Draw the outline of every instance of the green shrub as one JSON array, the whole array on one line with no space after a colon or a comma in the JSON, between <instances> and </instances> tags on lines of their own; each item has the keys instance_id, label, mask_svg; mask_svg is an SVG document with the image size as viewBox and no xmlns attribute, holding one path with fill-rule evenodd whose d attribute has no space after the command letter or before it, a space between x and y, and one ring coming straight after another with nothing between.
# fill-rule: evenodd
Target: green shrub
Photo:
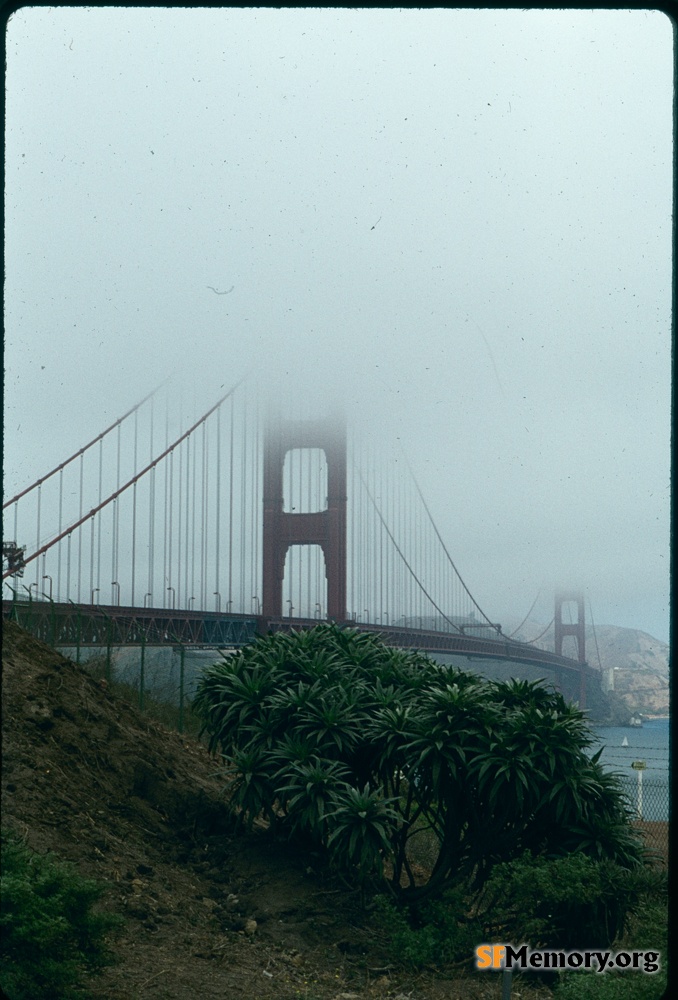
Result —
<instances>
[{"instance_id":1,"label":"green shrub","mask_svg":"<svg viewBox=\"0 0 678 1000\"><path fill-rule=\"evenodd\" d=\"M412 904L472 880L479 890L497 865L531 850L535 856L583 853L593 858L614 860L627 869L640 864L642 849L630 826L619 784L586 752L595 740L582 713L540 682L494 682L438 664L422 654L391 649L375 635L329 624L299 632L269 634L204 672L192 707L202 717L212 753L220 750L232 778L231 805L248 824L260 814L280 829L328 849L336 865L354 873L360 881L380 876L384 860L390 861L392 891ZM425 838L433 848L426 881L415 879L411 846Z\"/></svg>"},{"instance_id":2,"label":"green shrub","mask_svg":"<svg viewBox=\"0 0 678 1000\"><path fill-rule=\"evenodd\" d=\"M667 983L666 972L649 975L634 970L633 972L607 972L603 974L573 972L564 977L554 993L555 1000L660 1000L665 994Z\"/></svg>"},{"instance_id":3,"label":"green shrub","mask_svg":"<svg viewBox=\"0 0 678 1000\"><path fill-rule=\"evenodd\" d=\"M562 974L554 995L554 1000L658 1000L666 995L668 947L667 940L667 904L647 900L633 916L629 931L620 941L615 942L614 951L629 950L659 951L661 955L661 967L658 972L650 974L639 971L607 971L603 974L574 972Z\"/></svg>"},{"instance_id":4,"label":"green shrub","mask_svg":"<svg viewBox=\"0 0 678 1000\"><path fill-rule=\"evenodd\" d=\"M484 915L487 936L494 937L498 935L511 942L526 942L533 948L547 948L571 950L579 948L606 947L623 934L631 913L639 907L642 890L642 880L610 859L601 860L582 854L554 858L534 857L528 852L520 858L495 867L480 897L477 910Z\"/></svg>"},{"instance_id":5,"label":"green shrub","mask_svg":"<svg viewBox=\"0 0 678 1000\"><path fill-rule=\"evenodd\" d=\"M639 880L640 887L645 894L641 904L631 917L627 932L614 946L614 950L628 950L659 951L661 955L661 969L656 973L648 974L637 971L609 971L601 975L575 972L562 975L555 993L555 1000L658 1000L665 995L667 988L668 932L667 896L668 884L665 872L654 878L651 872Z\"/></svg>"},{"instance_id":6,"label":"green shrub","mask_svg":"<svg viewBox=\"0 0 678 1000\"><path fill-rule=\"evenodd\" d=\"M32 852L12 834L2 832L2 864L0 878L0 984L8 1000L58 1000L81 995L76 988L83 969L99 967L111 959L105 941L109 932L121 923L121 918L95 911L93 907L102 895L105 887L93 880L84 878L70 864L58 861L53 855L42 855Z\"/></svg>"},{"instance_id":7,"label":"green shrub","mask_svg":"<svg viewBox=\"0 0 678 1000\"><path fill-rule=\"evenodd\" d=\"M484 939L482 926L477 920L468 918L464 899L461 891L448 890L440 900L430 900L415 908L398 907L384 896L377 897L374 902L375 930L385 938L391 960L411 969L419 969L433 965L437 966L470 959L477 944Z\"/></svg>"}]
</instances>

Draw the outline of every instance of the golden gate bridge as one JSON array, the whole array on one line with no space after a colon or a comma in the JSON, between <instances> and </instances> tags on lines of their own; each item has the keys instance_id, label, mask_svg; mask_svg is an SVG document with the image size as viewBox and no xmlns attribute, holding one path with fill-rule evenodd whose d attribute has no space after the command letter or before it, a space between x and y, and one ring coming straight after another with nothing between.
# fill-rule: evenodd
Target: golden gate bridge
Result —
<instances>
[{"instance_id":1,"label":"golden gate bridge","mask_svg":"<svg viewBox=\"0 0 678 1000\"><path fill-rule=\"evenodd\" d=\"M385 641L405 648L536 665L553 674L557 685L584 706L586 672L583 599L570 591L555 595L555 651L504 635L471 594L451 556L404 454L390 449L379 428L370 435L350 427L343 413L312 414L302 399L286 406L263 397L243 378L203 411L177 391L156 389L57 466L3 503L3 609L54 646L165 644L217 647L237 646L268 630L300 628L326 619L380 632ZM577 622L565 624L561 609L571 601L577 605ZM577 660L561 655L566 636L576 639Z\"/></svg>"}]
</instances>

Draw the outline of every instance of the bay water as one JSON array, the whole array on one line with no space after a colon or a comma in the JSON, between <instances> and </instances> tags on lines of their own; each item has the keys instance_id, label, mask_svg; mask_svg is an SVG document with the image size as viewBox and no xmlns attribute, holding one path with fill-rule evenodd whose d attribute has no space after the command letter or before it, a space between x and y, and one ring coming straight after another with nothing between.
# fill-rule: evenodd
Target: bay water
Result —
<instances>
[{"instance_id":1,"label":"bay water","mask_svg":"<svg viewBox=\"0 0 678 1000\"><path fill-rule=\"evenodd\" d=\"M670 721L667 717L644 721L642 727L621 727L591 726L597 741L590 751L595 752L602 746L603 750L600 761L604 768L618 774L634 809L638 809L639 797L639 771L630 766L635 762L644 762L646 766L642 771L642 786L640 790L642 818L649 821L669 821L669 743Z\"/></svg>"}]
</instances>

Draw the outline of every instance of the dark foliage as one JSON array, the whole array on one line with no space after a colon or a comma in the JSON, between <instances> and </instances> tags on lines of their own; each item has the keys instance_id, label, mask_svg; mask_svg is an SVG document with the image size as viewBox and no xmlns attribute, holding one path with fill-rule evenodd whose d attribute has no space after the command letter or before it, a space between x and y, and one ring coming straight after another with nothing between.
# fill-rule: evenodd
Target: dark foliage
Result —
<instances>
[{"instance_id":1,"label":"dark foliage","mask_svg":"<svg viewBox=\"0 0 678 1000\"><path fill-rule=\"evenodd\" d=\"M392 893L412 901L441 894L452 885L466 883L480 890L496 865L531 851L534 856L578 853L631 868L641 860L641 844L633 837L618 784L587 751L594 740L582 713L539 682L489 682L475 675L440 666L424 655L391 649L374 636L330 624L308 630L267 636L205 671L193 707L203 719L212 752L221 751L234 781L232 803L246 823L263 814L274 826L328 848L338 867L356 873L361 880L382 874L384 860L390 861ZM411 841L421 830L430 830L437 852L426 883L416 879L411 864Z\"/></svg>"},{"instance_id":2,"label":"dark foliage","mask_svg":"<svg viewBox=\"0 0 678 1000\"><path fill-rule=\"evenodd\" d=\"M82 970L103 965L110 958L105 937L122 921L113 915L95 911L94 907L104 891L104 886L94 880L83 878L71 864L59 861L52 855L40 855L32 852L12 834L3 832L0 914L0 985L9 1000L60 1000L81 995L76 989Z\"/></svg>"}]
</instances>

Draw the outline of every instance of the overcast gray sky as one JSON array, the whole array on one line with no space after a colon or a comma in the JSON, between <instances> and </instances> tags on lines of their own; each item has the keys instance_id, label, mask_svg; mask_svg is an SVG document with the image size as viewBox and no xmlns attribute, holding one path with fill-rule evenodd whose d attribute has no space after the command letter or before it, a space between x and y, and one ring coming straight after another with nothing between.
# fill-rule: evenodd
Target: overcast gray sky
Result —
<instances>
[{"instance_id":1,"label":"overcast gray sky","mask_svg":"<svg viewBox=\"0 0 678 1000\"><path fill-rule=\"evenodd\" d=\"M258 364L274 387L341 395L349 411L404 444L454 560L480 603L495 618L524 615L540 587L545 595L532 616L549 621L555 585L585 588L597 622L638 628L668 639L672 112L672 27L666 16L654 11L24 8L11 16L7 39L5 366L5 477L8 496L35 480L117 418L165 376L177 370L210 404L219 388Z\"/></svg>"}]
</instances>

